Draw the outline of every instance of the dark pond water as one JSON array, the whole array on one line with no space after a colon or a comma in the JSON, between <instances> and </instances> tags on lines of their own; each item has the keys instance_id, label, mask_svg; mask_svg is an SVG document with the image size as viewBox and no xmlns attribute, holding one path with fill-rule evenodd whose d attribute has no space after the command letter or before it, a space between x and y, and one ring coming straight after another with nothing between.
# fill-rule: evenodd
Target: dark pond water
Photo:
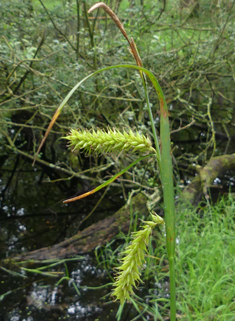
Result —
<instances>
[{"instance_id":1,"label":"dark pond water","mask_svg":"<svg viewBox=\"0 0 235 321\"><path fill-rule=\"evenodd\" d=\"M1 250L0 257L3 260L10 257L55 244L75 234L89 225L115 212L123 205L124 201L120 192L113 191L106 194L106 198L99 204L91 218L80 227L80 223L93 208L99 200L102 194L97 195L90 199L69 205L63 205L62 200L66 198L70 186L66 182L52 183L45 182L48 177L41 167L32 168L31 163L12 154L1 169L0 246ZM2 262L0 272L0 321L19 321L23 320L32 321L69 319L74 320L94 320L98 317L103 319L109 317L109 320L114 320L118 305L105 297L111 291L111 287L105 285L111 282L110 278L103 266L97 266L96 258L87 256L77 256L72 260L63 261L51 267L52 262L35 265L25 264L20 267L13 264L8 265ZM36 272L34 269L51 266ZM101 284L106 286L97 289ZM105 302L110 301L107 308Z\"/></svg>"},{"instance_id":2,"label":"dark pond water","mask_svg":"<svg viewBox=\"0 0 235 321\"><path fill-rule=\"evenodd\" d=\"M116 314L119 307L118 303L112 301L110 294L112 288L111 284L113 271L108 269L108 265L99 264L96 258L88 255L84 255L58 262L54 261L42 262L38 264L25 264L16 266L13 264L2 264L0 272L0 282L1 286L0 299L0 321L21 321L25 320L29 321L50 320L80 320L84 321L103 320L116 320ZM1 258L5 258L55 243L74 234L77 230L79 219L75 219L71 216L60 216L56 217L53 215L37 215L24 218L22 214L25 210L22 208L16 211L17 219L11 212L1 223ZM129 305L124 308L122 320L131 320L137 316L138 312ZM145 283L140 291L143 296L148 294ZM100 258L105 260L105 254L98 250L97 254ZM154 296L158 293L158 284L156 284ZM67 228L65 232L65 225Z\"/></svg>"}]
</instances>

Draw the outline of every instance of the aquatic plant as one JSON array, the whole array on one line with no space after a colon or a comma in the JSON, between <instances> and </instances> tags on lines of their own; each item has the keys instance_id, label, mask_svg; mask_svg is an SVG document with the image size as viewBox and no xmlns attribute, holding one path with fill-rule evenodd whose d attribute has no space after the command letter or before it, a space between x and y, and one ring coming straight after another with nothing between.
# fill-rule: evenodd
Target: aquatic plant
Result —
<instances>
[{"instance_id":1,"label":"aquatic plant","mask_svg":"<svg viewBox=\"0 0 235 321\"><path fill-rule=\"evenodd\" d=\"M118 18L110 8L105 4L100 2L91 7L89 13L98 8L103 8L112 19L120 30L130 46L129 50L135 59L137 66L127 64L111 66L98 70L81 80L68 94L58 108L52 119L36 154L35 160L53 125L70 98L79 86L84 82L98 73L116 68L128 68L138 70L141 78L143 87L153 135L155 148L151 146L150 140L146 137L138 133L134 133L130 130L121 132L115 129L108 129L106 132L101 130L93 131L77 131L71 130L71 134L65 138L69 140L71 147L75 150L82 149L89 153L93 152L100 153L111 153L118 152L122 150L126 152L143 152L147 154L131 164L109 180L93 190L74 198L64 201L69 202L77 200L92 194L104 187L144 158L154 154L157 160L159 173L162 184L163 191L166 232L166 239L170 276L170 299L171 321L176 321L175 271L175 265L174 261L175 253L175 210L174 197L173 174L171 151L170 133L167 104L161 88L154 74L144 67L133 38L129 38L122 24ZM125 251L126 257L123 258L121 267L115 283L116 288L113 293L116 298L120 300L122 304L129 299L135 285L140 278L140 268L141 264L144 260L143 254L146 250L146 246L153 227L157 224L162 223L161 219L152 216L154 222L146 222L142 230L137 231L131 244ZM160 112L160 133L161 147L160 149L149 98L147 81L146 76L150 79L159 98Z\"/></svg>"}]
</instances>

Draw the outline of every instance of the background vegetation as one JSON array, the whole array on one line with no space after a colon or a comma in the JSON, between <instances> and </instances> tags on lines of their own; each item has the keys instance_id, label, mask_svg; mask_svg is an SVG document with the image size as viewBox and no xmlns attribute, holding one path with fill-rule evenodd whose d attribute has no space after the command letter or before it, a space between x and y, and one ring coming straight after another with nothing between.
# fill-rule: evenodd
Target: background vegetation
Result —
<instances>
[{"instance_id":1,"label":"background vegetation","mask_svg":"<svg viewBox=\"0 0 235 321\"><path fill-rule=\"evenodd\" d=\"M63 137L68 133L70 126L74 128L98 128L111 127L136 129L151 137L141 81L131 70L116 70L101 74L85 83L72 98L58 120L40 154L40 161L32 168L32 159L51 118L62 99L77 82L98 68L121 63L133 63L133 59L126 47L126 43L114 24L106 14L100 11L88 16L87 11L95 1L24 1L12 0L0 3L0 123L1 219L3 223L1 228L2 248L2 257L56 243L92 223L114 212L123 205L130 190L140 188L147 193L157 195L160 182L156 170L156 164L143 163L134 168L108 190L93 197L91 201L81 200L79 204L61 205L62 200L89 190L118 171L122 164L128 165L136 156L126 159L121 154L114 159L111 155L86 158L82 153L74 154L68 151ZM234 59L234 0L211 0L111 1L106 3L118 14L128 33L135 39L145 67L149 68L159 80L169 105L172 134L172 154L174 163L176 185L181 187L190 181L199 166L203 166L211 157L234 152L235 122ZM216 320L217 308L223 306L218 320L228 320L234 308L231 303L234 296L228 289L227 301L218 303L219 299L205 285L194 296L189 287L185 290L190 278L194 290L202 259L198 256L198 262L188 261L180 265L182 281L178 286L182 299L179 308L181 318L199 320L200 313L208 314L208 320ZM222 266L218 279L226 281L218 284L219 291L213 280L215 293L221 293L233 277L229 262ZM150 90L150 97L157 129L159 125L158 101L154 91ZM197 217L187 213L185 220L193 223L192 232L196 231ZM8 274L3 274L4 292L12 289ZM211 219L215 216L202 212L201 224L207 226L205 219L208 215ZM8 306L3 315L7 319L15 310ZM95 207L97 215L91 215L89 221L82 221ZM225 184L233 186L233 177L229 176L229 180ZM188 242L195 244L194 232ZM210 302L198 300L201 295ZM222 235L219 226L215 235ZM21 281L16 281L16 288L21 286ZM191 253L190 245L184 252ZM149 305L156 310L158 305ZM228 208L233 208L232 200ZM225 211L219 207L217 212ZM218 178L217 184L224 178ZM228 261L231 254L228 249ZM227 223L226 236L229 229Z\"/></svg>"}]
</instances>

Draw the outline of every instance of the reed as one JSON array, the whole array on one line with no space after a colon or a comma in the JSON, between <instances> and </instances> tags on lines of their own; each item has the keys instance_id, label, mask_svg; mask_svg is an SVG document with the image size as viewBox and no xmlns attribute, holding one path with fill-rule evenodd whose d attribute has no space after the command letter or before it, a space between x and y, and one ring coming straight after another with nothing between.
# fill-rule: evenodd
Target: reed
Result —
<instances>
[{"instance_id":1,"label":"reed","mask_svg":"<svg viewBox=\"0 0 235 321\"><path fill-rule=\"evenodd\" d=\"M71 146L74 150L81 149L88 153L116 153L122 150L129 152L148 153L143 157L141 157L108 181L95 189L65 202L70 202L90 195L106 186L139 161L148 156L148 154L153 153L157 160L159 173L162 184L164 203L164 214L166 230L166 244L169 263L170 281L170 321L176 321L176 315L175 271L175 207L174 198L173 171L171 155L170 129L169 127L168 110L165 98L161 88L155 76L149 70L145 69L133 38L129 38L120 20L106 4L99 2L90 8L89 13L98 8L103 8L110 16L122 33L129 45L129 50L135 59L137 66L125 64L121 65L107 67L96 71L83 79L69 92L58 108L50 123L43 139L36 154L35 161L41 148L53 125L70 98L79 86L91 77L101 72L116 68L131 68L139 71L143 86L153 135L155 148L151 144L149 138L134 132L130 130L121 132L115 129L109 129L106 131L99 130L95 131L77 131L71 130L71 133L65 138L69 140ZM115 284L114 296L121 301L121 306L127 300L129 300L137 281L140 279L140 267L144 259L143 253L146 251L149 237L154 226L163 222L152 215L153 222L146 222L142 230L135 234L132 243L127 249L118 275ZM160 148L149 99L147 82L146 77L150 79L157 94L159 99L160 113L160 134L161 148Z\"/></svg>"}]
</instances>

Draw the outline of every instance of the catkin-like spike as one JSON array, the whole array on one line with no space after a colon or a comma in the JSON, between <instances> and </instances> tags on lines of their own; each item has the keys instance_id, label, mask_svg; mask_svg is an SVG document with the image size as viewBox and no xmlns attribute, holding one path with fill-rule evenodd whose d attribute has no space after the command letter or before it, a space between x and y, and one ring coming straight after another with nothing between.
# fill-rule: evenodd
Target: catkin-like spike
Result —
<instances>
[{"instance_id":1,"label":"catkin-like spike","mask_svg":"<svg viewBox=\"0 0 235 321\"><path fill-rule=\"evenodd\" d=\"M138 133L134 133L130 128L129 132L121 132L118 130L114 130L110 129L106 132L100 129L96 130L89 131L85 130L76 130L72 129L69 135L65 137L68 141L69 139L70 146L73 150L84 149L85 152L89 154L94 151L99 154L106 153L119 152L123 150L126 152L132 151L133 152L143 153L150 152L155 152L155 149L151 146L151 142L149 138L145 136Z\"/></svg>"},{"instance_id":2,"label":"catkin-like spike","mask_svg":"<svg viewBox=\"0 0 235 321\"><path fill-rule=\"evenodd\" d=\"M118 268L119 272L116 278L114 285L115 288L112 295L124 305L125 300L129 300L130 296L133 292L133 287L137 288L137 282L140 281L141 267L143 265L145 252L147 251L147 247L149 242L149 238L152 231L154 227L158 224L163 224L164 222L162 218L155 214L155 215L152 214L153 221L147 221L141 230L136 232L132 234L133 238L132 242L127 248L124 252L125 256L122 260L122 265Z\"/></svg>"}]
</instances>

